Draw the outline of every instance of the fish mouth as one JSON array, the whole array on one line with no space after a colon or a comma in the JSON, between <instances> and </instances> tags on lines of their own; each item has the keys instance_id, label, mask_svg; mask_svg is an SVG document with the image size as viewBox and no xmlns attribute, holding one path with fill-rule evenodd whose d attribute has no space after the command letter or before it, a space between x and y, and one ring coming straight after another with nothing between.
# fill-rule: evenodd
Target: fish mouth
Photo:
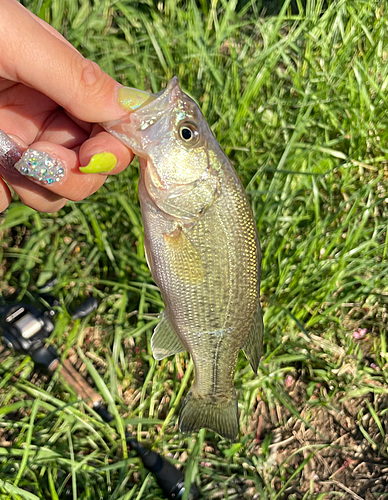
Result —
<instances>
[{"instance_id":1,"label":"fish mouth","mask_svg":"<svg viewBox=\"0 0 388 500\"><path fill-rule=\"evenodd\" d=\"M165 114L173 105L182 93L177 76L173 77L165 89L156 94L149 93L138 89L127 87L122 87L119 89L118 98L120 106L127 111L127 115L120 119L109 122L101 123L102 127L118 139L140 157L146 157L145 150L150 143L150 139L148 129L157 122L162 119Z\"/></svg>"},{"instance_id":2,"label":"fish mouth","mask_svg":"<svg viewBox=\"0 0 388 500\"><path fill-rule=\"evenodd\" d=\"M134 111L143 106L145 106L150 102L155 101L155 95L139 89L128 87L122 86L118 91L118 101L120 106L125 109L129 113Z\"/></svg>"},{"instance_id":3,"label":"fish mouth","mask_svg":"<svg viewBox=\"0 0 388 500\"><path fill-rule=\"evenodd\" d=\"M118 92L118 97L119 105L129 113L131 113L145 107L156 100L165 100L176 86L180 91L178 78L175 75L170 81L166 88L155 94L134 88L128 87L121 87ZM171 104L170 98L168 99L170 104Z\"/></svg>"}]
</instances>

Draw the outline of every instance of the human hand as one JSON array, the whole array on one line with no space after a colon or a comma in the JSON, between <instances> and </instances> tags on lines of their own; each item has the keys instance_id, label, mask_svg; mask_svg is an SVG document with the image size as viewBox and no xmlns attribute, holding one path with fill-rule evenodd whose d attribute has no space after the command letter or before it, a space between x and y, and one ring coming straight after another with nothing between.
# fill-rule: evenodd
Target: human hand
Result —
<instances>
[{"instance_id":1,"label":"human hand","mask_svg":"<svg viewBox=\"0 0 388 500\"><path fill-rule=\"evenodd\" d=\"M133 158L133 153L96 123L122 118L126 113L117 102L118 83L106 74L94 63L86 59L52 27L32 14L15 0L1 0L0 29L0 127L25 153L16 167L1 165L1 134L0 139L0 213L10 204L11 194L7 184L15 191L26 205L43 212L54 212L64 206L68 200L81 200L99 189L106 179L106 174L87 174L79 171L80 165L88 165L90 161L102 171L114 174L123 171ZM35 167L29 168L34 150L39 151L37 167L42 168L54 163L54 176L47 173L40 175Z\"/></svg>"}]
</instances>

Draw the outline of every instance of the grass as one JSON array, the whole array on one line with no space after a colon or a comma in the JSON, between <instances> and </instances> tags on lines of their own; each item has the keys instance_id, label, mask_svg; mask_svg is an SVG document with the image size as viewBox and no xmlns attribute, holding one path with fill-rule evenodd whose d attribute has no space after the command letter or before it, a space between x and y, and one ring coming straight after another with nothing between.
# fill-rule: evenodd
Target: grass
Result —
<instances>
[{"instance_id":1,"label":"grass","mask_svg":"<svg viewBox=\"0 0 388 500\"><path fill-rule=\"evenodd\" d=\"M383 0L296 1L297 10L286 0L277 16L261 17L261 2L190 1L68 0L25 0L25 5L60 31L83 53L124 84L158 92L175 73L183 86L200 104L214 132L242 178L254 210L263 249L262 288L265 328L265 352L257 378L241 354L236 378L242 434L234 445L205 430L189 437L176 432L178 408L192 381L192 367L186 353L156 364L150 352L150 337L163 304L145 263L141 217L136 192L138 174L136 163L116 178L110 178L99 192L81 203L70 203L57 214L39 214L15 201L2 218L0 229L0 292L4 295L17 289L20 300L31 297L35 289L55 275L59 278L52 291L61 301L52 340L100 392L117 421L107 426L56 376L52 380L34 375L31 361L6 351L1 354L0 406L0 499L88 499L133 500L162 498L153 478L142 469L138 460L122 448L125 427L185 469L187 481L197 482L205 499L370 499L388 499L387 400L388 205L387 188L387 162L388 10ZM80 322L72 322L67 312L91 294L100 299L98 313Z\"/></svg>"}]
</instances>

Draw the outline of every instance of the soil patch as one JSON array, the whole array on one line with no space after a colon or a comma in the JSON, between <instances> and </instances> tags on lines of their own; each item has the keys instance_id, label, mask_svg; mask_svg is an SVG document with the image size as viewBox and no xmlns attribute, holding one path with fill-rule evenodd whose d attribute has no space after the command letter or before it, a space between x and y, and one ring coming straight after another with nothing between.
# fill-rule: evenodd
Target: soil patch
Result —
<instances>
[{"instance_id":1,"label":"soil patch","mask_svg":"<svg viewBox=\"0 0 388 500\"><path fill-rule=\"evenodd\" d=\"M303 420L296 418L279 406L271 407L263 400L259 399L250 426L251 430L255 429L259 442L257 453L261 453L261 444L267 434L272 433L272 443L269 447L268 469L262 471L275 489L280 488L280 475L287 474L291 478L282 498L306 498L306 493L310 493L314 499L320 493L328 493L324 499L338 498L338 492L342 493L345 500L381 500L388 499L388 460L386 435L388 431L388 422L381 417L388 405L388 396L369 394L363 398L346 400L346 394L339 394L331 401L309 398L306 393L307 385L300 380L296 380L288 391ZM297 471L299 466L302 470L292 478L293 472Z\"/></svg>"}]
</instances>

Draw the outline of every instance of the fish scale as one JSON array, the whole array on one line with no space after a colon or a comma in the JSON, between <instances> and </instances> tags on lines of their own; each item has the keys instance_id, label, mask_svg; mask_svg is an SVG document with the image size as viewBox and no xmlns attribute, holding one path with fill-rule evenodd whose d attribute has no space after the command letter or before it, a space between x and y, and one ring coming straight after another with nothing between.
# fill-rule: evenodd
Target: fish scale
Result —
<instances>
[{"instance_id":1,"label":"fish scale","mask_svg":"<svg viewBox=\"0 0 388 500\"><path fill-rule=\"evenodd\" d=\"M182 406L179 422L180 431L191 432L206 427L229 439L234 439L238 433L238 405L233 383L239 350L243 349L256 373L261 355L263 328L259 294L261 253L255 222L243 187L232 166L220 147L196 103L180 89L177 78L173 78L165 90L156 95L142 93L143 104L134 108L126 105L128 116L120 120L104 124L105 129L117 137L138 155L141 167L139 192L145 236L147 260L153 277L161 292L165 307L151 341L154 357L159 360L167 356L186 350L190 352L195 368L194 382ZM123 89L124 103L131 103L136 89Z\"/></svg>"}]
</instances>

